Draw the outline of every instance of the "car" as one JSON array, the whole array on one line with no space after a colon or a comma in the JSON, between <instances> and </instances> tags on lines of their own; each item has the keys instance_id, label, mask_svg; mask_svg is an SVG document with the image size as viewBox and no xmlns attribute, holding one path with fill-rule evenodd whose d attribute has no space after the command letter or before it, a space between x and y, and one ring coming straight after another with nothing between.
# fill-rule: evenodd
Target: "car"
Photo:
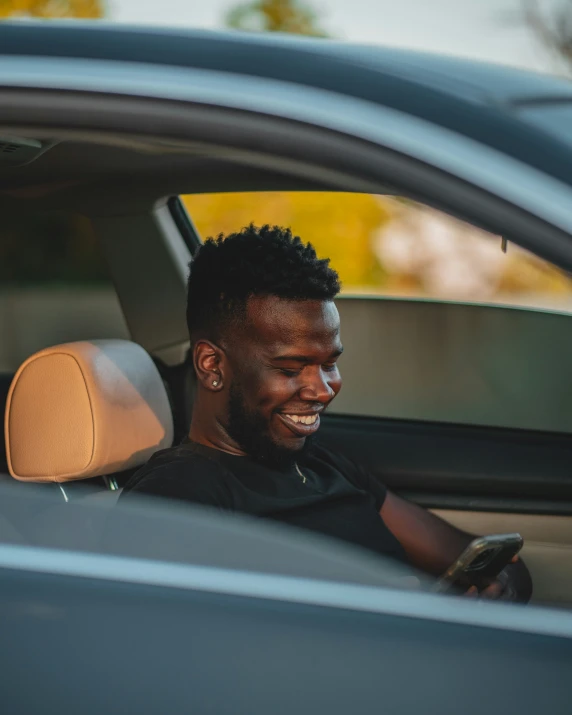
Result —
<instances>
[{"instance_id":1,"label":"car","mask_svg":"<svg viewBox=\"0 0 572 715\"><path fill-rule=\"evenodd\" d=\"M564 712L570 697L569 666L572 655L572 408L570 314L563 310L344 294L338 300L346 349L340 363L346 386L320 428L323 441L364 464L390 488L473 533L520 531L525 539L524 557L535 582L531 606L480 602L431 593L432 583L392 563L330 540L242 517L151 501L117 505L121 485L156 450L182 437L188 428L193 391L185 316L186 270L203 237L179 196L253 192L309 192L400 196L454 217L529 251L567 275L572 269L572 85L561 79L447 57L327 41L251 34L28 22L0 24L0 209L11 231L49 213L65 218L73 236L87 226L105 259L116 302L96 301L91 313L66 294L57 305L45 297L28 307L7 300L2 306L6 453L0 505L0 616L2 620L2 702L7 711L77 712L342 713L385 708L393 712ZM30 262L38 245L26 233L16 241Z\"/></svg>"}]
</instances>

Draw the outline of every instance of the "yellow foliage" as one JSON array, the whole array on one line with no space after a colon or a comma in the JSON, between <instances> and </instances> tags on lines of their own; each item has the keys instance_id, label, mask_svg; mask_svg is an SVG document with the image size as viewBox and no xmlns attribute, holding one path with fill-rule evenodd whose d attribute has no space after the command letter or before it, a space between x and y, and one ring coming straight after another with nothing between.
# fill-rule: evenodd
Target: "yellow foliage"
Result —
<instances>
[{"instance_id":1,"label":"yellow foliage","mask_svg":"<svg viewBox=\"0 0 572 715\"><path fill-rule=\"evenodd\" d=\"M345 292L356 293L414 296L425 295L424 262L411 274L390 270L381 264L372 249L373 240L386 225L403 210L404 203L393 198L362 194L327 192L250 192L191 195L182 197L201 237L205 238L238 231L252 222L256 225L270 224L290 227L294 234L313 244L319 256L331 258L332 266L339 272ZM495 296L560 296L570 295L572 286L570 278L554 267L529 253L512 245L505 257L499 283L495 287ZM464 241L465 224L458 222L458 241ZM478 302L484 299L490 302L490 293L474 295L472 299ZM416 203L405 204L407 211L416 211Z\"/></svg>"},{"instance_id":2,"label":"yellow foliage","mask_svg":"<svg viewBox=\"0 0 572 715\"><path fill-rule=\"evenodd\" d=\"M319 256L330 258L332 265L338 272L346 290L359 286L378 286L380 281L380 267L371 247L371 235L390 218L388 204L381 198L363 194L324 192L259 192L243 193L191 195L182 197L197 229L202 238L235 232L252 222L259 226L266 224L290 227L294 234L313 244Z\"/></svg>"},{"instance_id":3,"label":"yellow foliage","mask_svg":"<svg viewBox=\"0 0 572 715\"><path fill-rule=\"evenodd\" d=\"M308 6L299 0L250 0L231 9L226 15L226 24L235 29L250 31L254 30L270 32L279 32L319 37L324 37L325 33L318 27L315 12Z\"/></svg>"},{"instance_id":4,"label":"yellow foliage","mask_svg":"<svg viewBox=\"0 0 572 715\"><path fill-rule=\"evenodd\" d=\"M559 269L545 262L533 255L523 250L513 251L509 248L506 267L501 278L499 292L508 294L529 293L556 294L570 294L572 290L571 278Z\"/></svg>"},{"instance_id":5,"label":"yellow foliage","mask_svg":"<svg viewBox=\"0 0 572 715\"><path fill-rule=\"evenodd\" d=\"M42 18L64 18L95 19L103 17L105 13L104 0L0 0L0 18L23 16Z\"/></svg>"}]
</instances>

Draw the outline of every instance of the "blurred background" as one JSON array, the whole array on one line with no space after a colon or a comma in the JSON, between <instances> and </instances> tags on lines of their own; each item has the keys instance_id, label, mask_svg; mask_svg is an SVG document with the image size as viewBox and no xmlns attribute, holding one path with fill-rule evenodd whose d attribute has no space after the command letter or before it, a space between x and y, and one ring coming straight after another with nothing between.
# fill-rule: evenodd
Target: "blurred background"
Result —
<instances>
[{"instance_id":1,"label":"blurred background","mask_svg":"<svg viewBox=\"0 0 572 715\"><path fill-rule=\"evenodd\" d=\"M494 303L572 311L572 282L569 277L511 244L503 253L500 236L491 236L436 211L398 197L323 193L271 193L186 196L184 200L202 238L238 230L249 222L287 225L305 240L310 240L340 273L345 293L350 293ZM281 32L445 53L568 76L572 73L572 0L327 0L64 0L0 0L1 21L98 19L103 21L266 32ZM0 328L5 336L30 316L47 325L60 303L75 304L77 325L93 320L95 334L127 334L87 219L50 214L11 224L4 221L0 231Z\"/></svg>"}]
</instances>

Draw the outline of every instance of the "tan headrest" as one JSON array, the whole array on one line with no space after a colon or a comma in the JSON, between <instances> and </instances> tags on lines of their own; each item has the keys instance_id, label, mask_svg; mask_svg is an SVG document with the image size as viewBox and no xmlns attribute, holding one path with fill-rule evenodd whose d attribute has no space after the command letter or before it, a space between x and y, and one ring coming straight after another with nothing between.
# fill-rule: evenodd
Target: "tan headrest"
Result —
<instances>
[{"instance_id":1,"label":"tan headrest","mask_svg":"<svg viewBox=\"0 0 572 715\"><path fill-rule=\"evenodd\" d=\"M39 482L62 482L113 473L135 467L143 463L156 451L171 445L173 437L173 422L167 395L160 376L150 356L137 344L121 340L99 340L64 344L40 351L26 360L15 375L8 395L5 418L5 434L7 458L10 473L17 480Z\"/></svg>"}]
</instances>

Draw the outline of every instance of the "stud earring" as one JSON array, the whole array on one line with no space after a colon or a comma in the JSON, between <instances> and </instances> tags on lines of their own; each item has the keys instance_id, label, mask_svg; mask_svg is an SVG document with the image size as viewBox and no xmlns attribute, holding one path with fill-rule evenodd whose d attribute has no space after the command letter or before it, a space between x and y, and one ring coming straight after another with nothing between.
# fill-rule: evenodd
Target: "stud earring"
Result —
<instances>
[{"instance_id":1,"label":"stud earring","mask_svg":"<svg viewBox=\"0 0 572 715\"><path fill-rule=\"evenodd\" d=\"M218 385L218 381L217 380L213 380L212 383L212 385L216 387Z\"/></svg>"}]
</instances>

